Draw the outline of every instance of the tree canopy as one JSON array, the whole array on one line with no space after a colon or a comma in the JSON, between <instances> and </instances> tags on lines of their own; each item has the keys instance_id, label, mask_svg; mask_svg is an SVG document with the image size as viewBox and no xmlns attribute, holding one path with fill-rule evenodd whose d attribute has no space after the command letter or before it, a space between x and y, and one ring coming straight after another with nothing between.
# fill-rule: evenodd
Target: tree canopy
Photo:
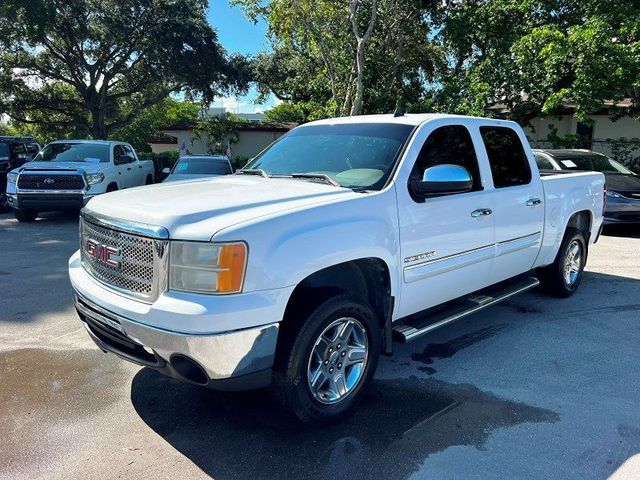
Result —
<instances>
[{"instance_id":1,"label":"tree canopy","mask_svg":"<svg viewBox=\"0 0 640 480\"><path fill-rule=\"evenodd\" d=\"M170 92L180 92L207 100L232 88L246 89L245 60L239 57L227 57L206 17L207 0L4 0L0 5L0 109L18 123L39 125L54 130L70 130L97 138L105 138L111 133L131 124L140 113L164 100Z\"/></svg>"}]
</instances>

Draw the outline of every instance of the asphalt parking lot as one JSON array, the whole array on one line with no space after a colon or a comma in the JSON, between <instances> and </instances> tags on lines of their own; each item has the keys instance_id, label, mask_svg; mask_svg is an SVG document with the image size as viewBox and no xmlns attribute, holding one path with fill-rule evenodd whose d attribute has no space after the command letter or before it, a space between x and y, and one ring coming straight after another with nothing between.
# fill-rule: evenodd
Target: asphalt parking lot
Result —
<instances>
[{"instance_id":1,"label":"asphalt parking lot","mask_svg":"<svg viewBox=\"0 0 640 480\"><path fill-rule=\"evenodd\" d=\"M66 270L67 259L77 247L77 217L50 213L33 224L19 224L9 215L0 215L0 479L73 478L199 478L210 476L217 479L336 478L434 479L573 478L640 478L640 228L611 230L592 248L581 290L569 300L552 299L537 292L525 294L415 342L397 347L393 358L383 357L372 390L357 413L348 421L325 428L300 426L275 406L264 392L221 394L177 382L100 352L87 337L75 315Z\"/></svg>"}]
</instances>

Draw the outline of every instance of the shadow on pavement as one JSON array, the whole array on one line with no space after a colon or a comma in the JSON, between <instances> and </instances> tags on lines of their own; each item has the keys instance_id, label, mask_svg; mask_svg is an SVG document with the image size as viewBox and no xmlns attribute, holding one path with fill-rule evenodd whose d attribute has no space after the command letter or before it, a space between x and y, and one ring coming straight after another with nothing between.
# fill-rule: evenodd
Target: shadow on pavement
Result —
<instances>
[{"instance_id":1,"label":"shadow on pavement","mask_svg":"<svg viewBox=\"0 0 640 480\"><path fill-rule=\"evenodd\" d=\"M602 234L608 236L620 237L629 238L640 238L640 225L608 225L604 227Z\"/></svg>"},{"instance_id":2,"label":"shadow on pavement","mask_svg":"<svg viewBox=\"0 0 640 480\"><path fill-rule=\"evenodd\" d=\"M300 424L274 404L266 391L230 394L215 392L175 381L151 369L146 368L139 371L132 383L131 397L133 405L139 415L152 429L209 475L220 480L229 479L282 478L283 474L288 478L345 478L354 479L377 478L407 478L418 469L429 455L455 445L482 447L493 429L529 422L556 422L560 418L555 412L505 400L470 385L454 385L433 379L423 380L416 378L374 381L372 389L354 415L342 423L328 426L309 426Z\"/></svg>"}]
</instances>

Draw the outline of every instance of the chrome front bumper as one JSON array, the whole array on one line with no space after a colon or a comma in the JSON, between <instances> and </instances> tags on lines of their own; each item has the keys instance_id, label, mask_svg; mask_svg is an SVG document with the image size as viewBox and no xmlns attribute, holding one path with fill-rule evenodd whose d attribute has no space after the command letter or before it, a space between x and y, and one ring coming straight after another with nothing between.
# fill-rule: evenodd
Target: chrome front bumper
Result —
<instances>
[{"instance_id":1,"label":"chrome front bumper","mask_svg":"<svg viewBox=\"0 0 640 480\"><path fill-rule=\"evenodd\" d=\"M78 313L89 335L103 351L113 353L132 362L157 369L172 377L221 390L245 390L267 386L271 380L271 371L275 355L278 332L278 323L212 335L190 335L158 329L138 323L106 310L76 293L75 304Z\"/></svg>"}]
</instances>

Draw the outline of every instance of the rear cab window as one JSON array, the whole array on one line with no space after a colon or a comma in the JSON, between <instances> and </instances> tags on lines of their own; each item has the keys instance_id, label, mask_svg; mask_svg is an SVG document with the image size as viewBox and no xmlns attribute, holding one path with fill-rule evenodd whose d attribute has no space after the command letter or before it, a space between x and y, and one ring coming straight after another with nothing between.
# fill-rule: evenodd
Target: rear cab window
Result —
<instances>
[{"instance_id":1,"label":"rear cab window","mask_svg":"<svg viewBox=\"0 0 640 480\"><path fill-rule=\"evenodd\" d=\"M507 127L487 126L480 127L480 132L487 154L492 174L495 189L530 184L532 177L530 166L522 143L517 133L512 129Z\"/></svg>"}]
</instances>

